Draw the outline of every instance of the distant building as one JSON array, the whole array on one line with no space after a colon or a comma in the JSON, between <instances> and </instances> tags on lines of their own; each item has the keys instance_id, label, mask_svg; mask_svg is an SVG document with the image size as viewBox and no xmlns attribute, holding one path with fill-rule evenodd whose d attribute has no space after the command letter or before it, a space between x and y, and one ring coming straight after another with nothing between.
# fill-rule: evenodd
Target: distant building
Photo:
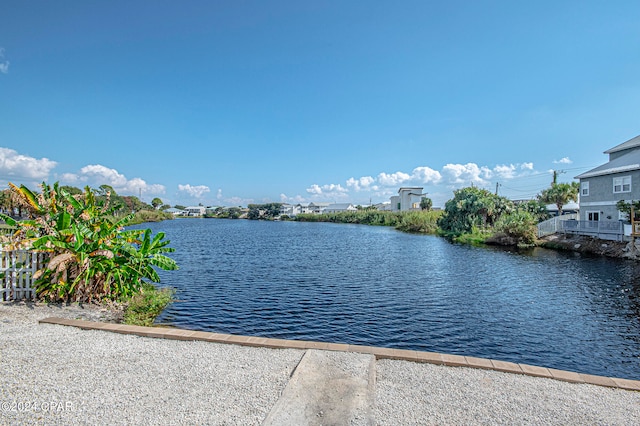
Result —
<instances>
[{"instance_id":1,"label":"distant building","mask_svg":"<svg viewBox=\"0 0 640 426\"><path fill-rule=\"evenodd\" d=\"M327 206L324 210L324 213L337 213L342 212L357 211L357 209L353 204L347 203L337 203L335 204L331 204Z\"/></svg>"},{"instance_id":2,"label":"distant building","mask_svg":"<svg viewBox=\"0 0 640 426\"><path fill-rule=\"evenodd\" d=\"M309 203L308 208L310 211L310 213L317 214L322 214L326 208L326 207L330 205L330 203L318 202L311 202L313 203Z\"/></svg>"},{"instance_id":3,"label":"distant building","mask_svg":"<svg viewBox=\"0 0 640 426\"><path fill-rule=\"evenodd\" d=\"M381 211L390 211L391 209L391 203L389 202L384 202L382 203L374 204L373 206L376 210Z\"/></svg>"},{"instance_id":4,"label":"distant building","mask_svg":"<svg viewBox=\"0 0 640 426\"><path fill-rule=\"evenodd\" d=\"M185 210L188 216L196 217L205 215L206 209L204 206L189 206L191 207L186 207Z\"/></svg>"},{"instance_id":5,"label":"distant building","mask_svg":"<svg viewBox=\"0 0 640 426\"><path fill-rule=\"evenodd\" d=\"M398 196L391 196L391 211L403 211L420 210L420 203L422 199L426 194L423 194L423 187L401 187L398 192Z\"/></svg>"},{"instance_id":6,"label":"distant building","mask_svg":"<svg viewBox=\"0 0 640 426\"><path fill-rule=\"evenodd\" d=\"M187 212L184 210L179 209L175 208L172 207L165 210L165 212L172 214L175 216L182 216L187 215Z\"/></svg>"}]
</instances>

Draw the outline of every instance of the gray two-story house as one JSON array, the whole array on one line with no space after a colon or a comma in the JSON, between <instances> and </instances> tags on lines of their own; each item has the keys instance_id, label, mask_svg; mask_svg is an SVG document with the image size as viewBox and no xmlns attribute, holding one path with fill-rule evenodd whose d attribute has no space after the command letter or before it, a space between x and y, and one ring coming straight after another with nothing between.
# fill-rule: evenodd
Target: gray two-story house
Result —
<instances>
[{"instance_id":1,"label":"gray two-story house","mask_svg":"<svg viewBox=\"0 0 640 426\"><path fill-rule=\"evenodd\" d=\"M632 200L640 200L640 135L604 152L610 156L607 163L574 177L580 181L580 191L579 204L581 221L608 221L627 220L627 216L617 210L616 204L620 199L628 202Z\"/></svg>"}]
</instances>

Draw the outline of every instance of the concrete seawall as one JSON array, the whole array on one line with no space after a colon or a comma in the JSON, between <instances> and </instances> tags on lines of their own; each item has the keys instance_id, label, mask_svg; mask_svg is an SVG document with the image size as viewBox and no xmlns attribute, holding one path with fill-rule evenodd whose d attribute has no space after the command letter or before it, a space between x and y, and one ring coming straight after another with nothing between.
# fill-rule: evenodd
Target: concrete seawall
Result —
<instances>
[{"instance_id":1,"label":"concrete seawall","mask_svg":"<svg viewBox=\"0 0 640 426\"><path fill-rule=\"evenodd\" d=\"M316 425L339 424L369 425L436 424L640 424L640 381L595 376L500 361L441 354L329 343L293 341L152 327L139 327L74 319L78 313L50 307L0 304L0 424L97 424L101 423L126 424L145 422L151 424L301 424Z\"/></svg>"}]
</instances>

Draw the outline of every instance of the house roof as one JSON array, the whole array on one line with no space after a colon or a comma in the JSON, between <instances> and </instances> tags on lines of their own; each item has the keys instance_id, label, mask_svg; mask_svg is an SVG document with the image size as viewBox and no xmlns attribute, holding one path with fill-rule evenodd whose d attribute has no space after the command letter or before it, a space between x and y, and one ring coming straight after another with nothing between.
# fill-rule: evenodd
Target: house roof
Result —
<instances>
[{"instance_id":1,"label":"house roof","mask_svg":"<svg viewBox=\"0 0 640 426\"><path fill-rule=\"evenodd\" d=\"M423 187L401 187L400 189L399 187L398 193L402 192L403 191L408 191L406 190L412 191L416 190L421 193L423 191Z\"/></svg>"},{"instance_id":2,"label":"house roof","mask_svg":"<svg viewBox=\"0 0 640 426\"><path fill-rule=\"evenodd\" d=\"M178 213L183 212L185 211L180 209L174 208L173 207L165 210L166 212L171 213Z\"/></svg>"},{"instance_id":3,"label":"house roof","mask_svg":"<svg viewBox=\"0 0 640 426\"><path fill-rule=\"evenodd\" d=\"M617 152L636 147L640 147L640 135L629 140L610 149L604 152L605 154L609 154Z\"/></svg>"},{"instance_id":4,"label":"house roof","mask_svg":"<svg viewBox=\"0 0 640 426\"><path fill-rule=\"evenodd\" d=\"M345 210L349 208L349 207L354 208L356 208L350 203L334 203L336 204L331 204L328 206L327 207L328 210Z\"/></svg>"},{"instance_id":5,"label":"house roof","mask_svg":"<svg viewBox=\"0 0 640 426\"><path fill-rule=\"evenodd\" d=\"M582 179L592 177L612 174L626 172L640 169L640 149L634 150L602 165L586 172L575 177L577 179ZM640 136L634 139L638 139L637 143L640 147ZM625 149L632 147L632 145L628 145ZM633 139L632 140L625 142L626 143L633 141ZM611 149L617 149L617 147Z\"/></svg>"},{"instance_id":6,"label":"house roof","mask_svg":"<svg viewBox=\"0 0 640 426\"><path fill-rule=\"evenodd\" d=\"M563 211L578 210L579 210L579 204L574 202L571 202L564 205L563 206ZM558 211L558 209L556 204L547 204L546 207L547 211Z\"/></svg>"}]
</instances>

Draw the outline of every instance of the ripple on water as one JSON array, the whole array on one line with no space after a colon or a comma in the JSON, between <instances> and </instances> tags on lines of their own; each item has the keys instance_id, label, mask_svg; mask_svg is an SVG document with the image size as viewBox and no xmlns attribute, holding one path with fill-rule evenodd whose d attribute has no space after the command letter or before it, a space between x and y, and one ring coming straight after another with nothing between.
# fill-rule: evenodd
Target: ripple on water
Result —
<instances>
[{"instance_id":1,"label":"ripple on water","mask_svg":"<svg viewBox=\"0 0 640 426\"><path fill-rule=\"evenodd\" d=\"M153 229L165 231L176 251L172 254L182 269L170 272L161 271L162 283L177 288L178 301L169 306L158 320L189 329L270 337L340 342L433 351L498 359L610 376L640 379L640 267L634 262L582 256L538 249L524 253L496 249L453 245L437 237L404 234L388 228L311 223L210 220L177 220L148 225Z\"/></svg>"}]
</instances>

